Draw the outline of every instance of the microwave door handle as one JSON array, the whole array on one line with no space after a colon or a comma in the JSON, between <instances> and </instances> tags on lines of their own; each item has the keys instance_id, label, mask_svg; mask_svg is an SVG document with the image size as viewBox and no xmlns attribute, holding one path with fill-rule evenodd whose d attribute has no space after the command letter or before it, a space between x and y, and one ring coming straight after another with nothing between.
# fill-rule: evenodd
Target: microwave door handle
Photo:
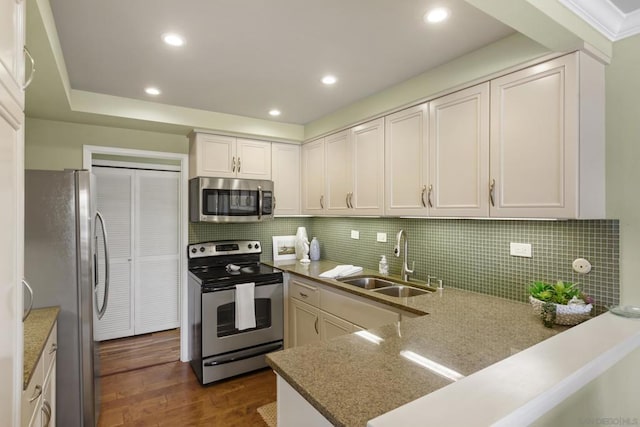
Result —
<instances>
[{"instance_id":1,"label":"microwave door handle","mask_svg":"<svg viewBox=\"0 0 640 427\"><path fill-rule=\"evenodd\" d=\"M258 186L258 220L262 220L263 202L263 194L262 187L260 186Z\"/></svg>"}]
</instances>

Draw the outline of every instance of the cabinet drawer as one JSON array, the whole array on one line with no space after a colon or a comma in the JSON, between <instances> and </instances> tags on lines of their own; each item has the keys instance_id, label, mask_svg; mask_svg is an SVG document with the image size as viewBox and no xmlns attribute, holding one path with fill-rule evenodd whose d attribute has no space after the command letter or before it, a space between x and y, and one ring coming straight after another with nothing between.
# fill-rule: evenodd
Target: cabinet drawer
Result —
<instances>
[{"instance_id":1,"label":"cabinet drawer","mask_svg":"<svg viewBox=\"0 0 640 427\"><path fill-rule=\"evenodd\" d=\"M289 289L291 297L292 297L305 302L315 307L319 307L319 293L318 288L307 284L295 279L290 281L290 287Z\"/></svg>"},{"instance_id":2,"label":"cabinet drawer","mask_svg":"<svg viewBox=\"0 0 640 427\"><path fill-rule=\"evenodd\" d=\"M32 418L35 416L39 417L40 413L39 409L41 403L44 384L44 380L45 374L43 357L41 357L34 369L31 379L27 387L22 393L22 426L28 426L32 424Z\"/></svg>"},{"instance_id":3,"label":"cabinet drawer","mask_svg":"<svg viewBox=\"0 0 640 427\"><path fill-rule=\"evenodd\" d=\"M400 319L399 314L390 310L385 309L366 302L356 300L352 297L345 296L321 288L320 293L320 307L321 309L366 329L372 328L396 322Z\"/></svg>"},{"instance_id":4,"label":"cabinet drawer","mask_svg":"<svg viewBox=\"0 0 640 427\"><path fill-rule=\"evenodd\" d=\"M55 359L57 351L57 322L53 327L48 339L43 350L42 359L43 363L44 375L46 377L49 375L53 360Z\"/></svg>"}]
</instances>

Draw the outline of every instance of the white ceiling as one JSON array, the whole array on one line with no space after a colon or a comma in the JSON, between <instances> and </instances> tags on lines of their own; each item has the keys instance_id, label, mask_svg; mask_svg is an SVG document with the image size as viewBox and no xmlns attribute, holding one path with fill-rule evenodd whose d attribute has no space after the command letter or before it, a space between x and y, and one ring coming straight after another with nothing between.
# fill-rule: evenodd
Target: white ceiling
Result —
<instances>
[{"instance_id":1,"label":"white ceiling","mask_svg":"<svg viewBox=\"0 0 640 427\"><path fill-rule=\"evenodd\" d=\"M616 41L640 33L640 0L557 0L584 20L612 41Z\"/></svg>"},{"instance_id":2,"label":"white ceiling","mask_svg":"<svg viewBox=\"0 0 640 427\"><path fill-rule=\"evenodd\" d=\"M636 10L640 9L640 1L636 0L611 0L612 3L622 12L626 14L630 13Z\"/></svg>"},{"instance_id":3,"label":"white ceiling","mask_svg":"<svg viewBox=\"0 0 640 427\"><path fill-rule=\"evenodd\" d=\"M163 0L50 0L72 88L81 90L238 115L302 124L315 120L342 107L513 33L511 29L460 0L193 0L186 1ZM422 15L433 6L445 6L453 13L448 21L435 25L425 25ZM162 44L161 35L169 31L181 33L187 41L183 48L173 48ZM326 73L335 74L339 80L333 87L325 87L319 81ZM160 96L152 98L142 90L151 84L163 90ZM276 120L267 115L270 108L279 108L283 114Z\"/></svg>"}]
</instances>

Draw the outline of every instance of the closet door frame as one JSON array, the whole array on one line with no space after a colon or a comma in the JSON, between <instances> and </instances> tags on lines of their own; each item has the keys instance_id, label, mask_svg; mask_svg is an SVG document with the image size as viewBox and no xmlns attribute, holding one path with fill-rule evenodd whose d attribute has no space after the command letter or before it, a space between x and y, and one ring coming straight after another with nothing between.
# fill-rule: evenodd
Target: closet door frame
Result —
<instances>
[{"instance_id":1,"label":"closet door frame","mask_svg":"<svg viewBox=\"0 0 640 427\"><path fill-rule=\"evenodd\" d=\"M110 155L159 160L158 164L167 160L176 162L180 175L180 211L179 216L180 232L179 241L180 247L185 249L180 251L180 271L179 275L180 287L179 293L180 297L179 305L180 315L180 361L185 362L189 361L189 352L190 344L188 340L188 311L187 307L188 301L187 271L188 221L188 181L189 171L188 154L111 147L107 146L83 145L83 169L92 170L93 155ZM132 162L126 162L131 166Z\"/></svg>"}]
</instances>

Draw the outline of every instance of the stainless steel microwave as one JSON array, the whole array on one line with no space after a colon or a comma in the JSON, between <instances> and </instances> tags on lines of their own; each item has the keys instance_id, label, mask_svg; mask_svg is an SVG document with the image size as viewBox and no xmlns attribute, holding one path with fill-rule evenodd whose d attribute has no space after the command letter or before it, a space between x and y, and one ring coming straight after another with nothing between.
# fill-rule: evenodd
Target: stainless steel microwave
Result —
<instances>
[{"instance_id":1,"label":"stainless steel microwave","mask_svg":"<svg viewBox=\"0 0 640 427\"><path fill-rule=\"evenodd\" d=\"M273 181L206 177L197 177L189 180L189 205L191 222L255 222L273 218Z\"/></svg>"}]
</instances>

